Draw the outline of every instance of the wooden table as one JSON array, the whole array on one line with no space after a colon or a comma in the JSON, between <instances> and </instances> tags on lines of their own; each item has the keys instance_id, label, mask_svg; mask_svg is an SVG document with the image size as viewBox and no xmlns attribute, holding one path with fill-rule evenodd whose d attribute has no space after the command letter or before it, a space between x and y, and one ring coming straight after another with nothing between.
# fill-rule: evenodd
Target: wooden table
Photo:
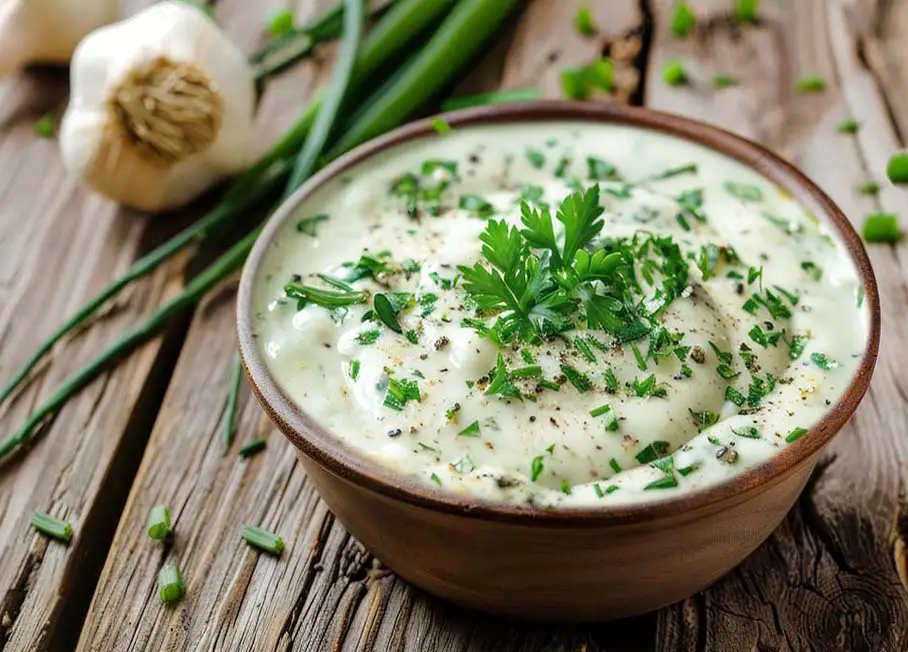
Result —
<instances>
[{"instance_id":1,"label":"wooden table","mask_svg":"<svg viewBox=\"0 0 908 652\"><path fill-rule=\"evenodd\" d=\"M628 621L579 627L513 623L457 609L412 588L381 567L342 527L313 492L292 451L244 390L237 443L226 456L220 438L232 355L234 282L223 285L196 310L91 386L67 406L29 454L0 469L0 650L318 650L721 651L819 650L883 652L908 650L908 603L896 567L905 568L904 543L889 540L898 495L900 467L908 457L906 348L908 344L908 245L871 247L885 314L882 350L872 388L865 402L825 455L810 485L777 532L739 568L710 589L665 610ZM534 0L463 85L463 91L538 85L551 97L559 95L558 71L604 54L615 58L618 89L613 98L694 116L764 143L806 170L859 225L870 211L895 211L908 225L908 193L885 184L878 198L859 196L854 187L868 178L883 180L886 161L908 131L908 0L764 0L759 23L742 27L731 18L732 0L693 0L700 19L696 31L683 42L669 35L672 0L590 0L602 31L584 40L570 26L578 0ZM30 125L46 110L62 111L66 92L65 73L32 70L0 86L0 374L5 381L50 330L136 258L201 210L198 206L173 220L151 218L121 209L86 190L63 171L55 142L34 137ZM90 327L61 347L11 407L0 408L0 433L7 434L61 379L184 283L186 259L181 257L135 285ZM327 76L330 46L318 58L269 83L258 113L263 143L275 139ZM213 14L241 46L250 51L260 44L267 1L219 0ZM282 534L289 547L279 561L257 554L237 538L242 523L260 523ZM160 604L155 591L156 573L163 563L178 563L188 582L188 598L174 609ZM27 522L36 509L71 520L77 534L68 547L36 535ZM178 534L172 546L155 545L142 528L151 505L169 504ZM692 84L676 89L662 83L661 66L674 56L684 57ZM826 78L826 91L807 95L794 91L797 77L816 73ZM237 458L236 447L256 437L268 438L267 451L245 462ZM297 0L297 17L307 19L334 0ZM716 72L739 76L741 86L718 91L709 82ZM834 126L848 116L864 125L856 136L838 135ZM129 0L131 11L151 0Z\"/></svg>"}]
</instances>

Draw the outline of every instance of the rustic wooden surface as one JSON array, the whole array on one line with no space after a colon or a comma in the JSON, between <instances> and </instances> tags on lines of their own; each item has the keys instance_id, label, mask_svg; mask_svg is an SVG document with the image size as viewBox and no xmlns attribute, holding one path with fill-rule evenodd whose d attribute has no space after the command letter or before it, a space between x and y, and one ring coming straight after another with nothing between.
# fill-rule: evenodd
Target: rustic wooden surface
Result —
<instances>
[{"instance_id":1,"label":"rustic wooden surface","mask_svg":"<svg viewBox=\"0 0 908 652\"><path fill-rule=\"evenodd\" d=\"M661 612L622 622L577 627L509 622L460 610L411 588L381 567L336 521L313 492L290 449L244 390L237 441L226 456L220 438L233 340L233 283L226 283L197 310L189 327L179 320L159 339L93 385L68 406L27 457L0 468L0 650L305 650L719 652L787 650L901 652L908 648L908 602L896 568L905 568L908 504L894 522L900 473L908 478L908 376L900 372L908 339L908 267L905 246L871 248L885 312L881 357L870 394L847 429L836 439L802 498L778 531L738 569L707 591ZM859 224L867 212L886 210L908 216L908 194L885 185L878 199L857 196L855 185L866 178L883 179L885 162L908 132L908 63L903 44L908 28L908 0L764 0L759 23L740 27L731 18L732 0L691 0L700 18L696 31L680 42L667 30L673 0L590 0L602 31L590 40L575 35L570 21L581 0L534 0L462 86L466 91L533 85L556 97L560 69L606 54L616 59L616 100L640 103L704 119L765 143L807 170ZM65 102L65 75L40 70L0 84L0 378L7 378L38 340L171 227L118 209L85 191L63 173L53 142L35 139L30 126L38 115ZM91 329L58 349L53 365L30 385L11 409L0 407L0 432L5 434L59 379L180 285L180 260L140 283ZM269 85L259 107L262 142L273 140L326 76L331 47ZM218 0L214 16L249 51L259 43L265 7L281 1ZM155 593L155 575L163 563L178 563L188 582L188 598L176 608L161 606ZM281 532L288 547L280 561L252 552L237 536L244 522ZM71 519L77 534L68 548L34 535L27 519L37 509ZM161 502L171 506L177 535L172 545L155 544L142 531L148 508ZM661 66L673 56L684 58L693 83L669 89L661 82ZM803 95L793 89L798 75L823 73L829 86L823 94ZM247 462L236 459L237 447L260 436L268 439L268 450ZM296 0L296 14L303 19L331 5L332 0ZM740 77L741 86L716 92L708 82L717 71ZM835 134L835 124L848 115L865 125L855 137ZM130 0L131 10L151 0Z\"/></svg>"}]
</instances>

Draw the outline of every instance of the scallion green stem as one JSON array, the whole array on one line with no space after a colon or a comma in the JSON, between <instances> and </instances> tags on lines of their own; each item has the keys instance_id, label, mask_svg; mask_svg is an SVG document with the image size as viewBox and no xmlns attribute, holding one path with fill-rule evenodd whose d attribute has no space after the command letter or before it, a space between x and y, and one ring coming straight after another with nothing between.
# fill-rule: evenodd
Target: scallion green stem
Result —
<instances>
[{"instance_id":1,"label":"scallion green stem","mask_svg":"<svg viewBox=\"0 0 908 652\"><path fill-rule=\"evenodd\" d=\"M169 509L166 505L159 505L152 508L149 513L146 531L149 537L156 540L165 540L171 532L171 517Z\"/></svg>"},{"instance_id":2,"label":"scallion green stem","mask_svg":"<svg viewBox=\"0 0 908 652\"><path fill-rule=\"evenodd\" d=\"M33 514L31 518L31 523L33 527L44 534L51 537L67 543L71 540L73 533L72 527L69 523L53 517L45 513L38 512Z\"/></svg>"},{"instance_id":3,"label":"scallion green stem","mask_svg":"<svg viewBox=\"0 0 908 652\"><path fill-rule=\"evenodd\" d=\"M225 449L225 453L230 449L236 432L236 415L239 395L243 373L241 360L238 354L234 354L232 365L231 384L227 402L223 438Z\"/></svg>"},{"instance_id":4,"label":"scallion green stem","mask_svg":"<svg viewBox=\"0 0 908 652\"><path fill-rule=\"evenodd\" d=\"M281 537L261 528L254 526L245 525L242 530L241 535L244 540L252 546L270 554L277 556L281 554L284 548L284 544Z\"/></svg>"},{"instance_id":5,"label":"scallion green stem","mask_svg":"<svg viewBox=\"0 0 908 652\"><path fill-rule=\"evenodd\" d=\"M251 457L266 449L267 445L267 441L264 439L258 439L247 444L240 448L239 452L239 456L244 459Z\"/></svg>"},{"instance_id":6,"label":"scallion green stem","mask_svg":"<svg viewBox=\"0 0 908 652\"><path fill-rule=\"evenodd\" d=\"M178 567L169 563L161 568L158 575L158 583L159 597L163 603L172 603L179 602L185 595L186 587L181 573Z\"/></svg>"}]
</instances>

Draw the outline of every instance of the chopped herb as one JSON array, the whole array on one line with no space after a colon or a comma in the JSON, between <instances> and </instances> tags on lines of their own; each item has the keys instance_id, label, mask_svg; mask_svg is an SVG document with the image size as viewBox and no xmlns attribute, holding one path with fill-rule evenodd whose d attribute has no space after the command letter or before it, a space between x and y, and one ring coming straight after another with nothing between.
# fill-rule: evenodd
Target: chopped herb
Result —
<instances>
[{"instance_id":1,"label":"chopped herb","mask_svg":"<svg viewBox=\"0 0 908 652\"><path fill-rule=\"evenodd\" d=\"M495 207L486 199L476 194L465 194L460 196L458 205L460 209L470 211L478 217L485 218L490 217L496 213Z\"/></svg>"},{"instance_id":2,"label":"chopped herb","mask_svg":"<svg viewBox=\"0 0 908 652\"><path fill-rule=\"evenodd\" d=\"M738 21L752 23L756 21L760 2L757 0L736 0L735 16Z\"/></svg>"},{"instance_id":3,"label":"chopped herb","mask_svg":"<svg viewBox=\"0 0 908 652\"><path fill-rule=\"evenodd\" d=\"M504 398L522 398L519 390L509 380L509 374L503 357L500 352L497 358L496 367L491 380L484 394L488 396L498 395Z\"/></svg>"},{"instance_id":4,"label":"chopped herb","mask_svg":"<svg viewBox=\"0 0 908 652\"><path fill-rule=\"evenodd\" d=\"M608 368L604 373L604 379L606 390L610 393L614 393L618 391L619 382L612 369Z\"/></svg>"},{"instance_id":5,"label":"chopped herb","mask_svg":"<svg viewBox=\"0 0 908 652\"><path fill-rule=\"evenodd\" d=\"M763 331L759 325L754 325L748 333L751 340L765 348L765 347L769 346L769 341L766 334Z\"/></svg>"},{"instance_id":6,"label":"chopped herb","mask_svg":"<svg viewBox=\"0 0 908 652\"><path fill-rule=\"evenodd\" d=\"M824 370L829 370L838 367L839 363L820 352L815 352L810 355L810 360L819 367Z\"/></svg>"},{"instance_id":7,"label":"chopped herb","mask_svg":"<svg viewBox=\"0 0 908 652\"><path fill-rule=\"evenodd\" d=\"M456 461L452 466L455 471L462 474L470 473L475 470L475 466L470 459L466 455Z\"/></svg>"},{"instance_id":8,"label":"chopped herb","mask_svg":"<svg viewBox=\"0 0 908 652\"><path fill-rule=\"evenodd\" d=\"M535 168L540 170L545 164L545 155L540 150L533 148L527 148L525 151L526 156L531 165Z\"/></svg>"},{"instance_id":9,"label":"chopped herb","mask_svg":"<svg viewBox=\"0 0 908 652\"><path fill-rule=\"evenodd\" d=\"M446 420L450 423L455 422L457 413L462 409L460 403L455 403L452 407L446 410Z\"/></svg>"},{"instance_id":10,"label":"chopped herb","mask_svg":"<svg viewBox=\"0 0 908 652\"><path fill-rule=\"evenodd\" d=\"M556 178L563 178L566 176L566 172L572 160L568 157L562 157L559 161L553 173ZM578 192L582 192L582 189L574 191Z\"/></svg>"},{"instance_id":11,"label":"chopped herb","mask_svg":"<svg viewBox=\"0 0 908 652\"><path fill-rule=\"evenodd\" d=\"M577 390L582 393L589 391L592 387L592 382L588 377L571 366L563 363L560 368L562 372Z\"/></svg>"},{"instance_id":12,"label":"chopped herb","mask_svg":"<svg viewBox=\"0 0 908 652\"><path fill-rule=\"evenodd\" d=\"M785 439L786 443L792 443L809 431L805 428L801 427L796 427L787 435Z\"/></svg>"},{"instance_id":13,"label":"chopped herb","mask_svg":"<svg viewBox=\"0 0 908 652\"><path fill-rule=\"evenodd\" d=\"M31 525L40 532L46 535L64 542L68 542L72 539L73 531L71 524L44 513L37 512L31 515Z\"/></svg>"},{"instance_id":14,"label":"chopped herb","mask_svg":"<svg viewBox=\"0 0 908 652\"><path fill-rule=\"evenodd\" d=\"M375 330L364 331L357 335L356 340L358 344L365 345L370 345L375 343L379 338L381 334L380 330L374 329Z\"/></svg>"},{"instance_id":15,"label":"chopped herb","mask_svg":"<svg viewBox=\"0 0 908 652\"><path fill-rule=\"evenodd\" d=\"M605 492L606 494L610 494L616 491L620 488L618 485L610 485L606 488Z\"/></svg>"},{"instance_id":16,"label":"chopped herb","mask_svg":"<svg viewBox=\"0 0 908 652\"><path fill-rule=\"evenodd\" d=\"M718 365L716 369L717 373L724 379L729 380L734 378L740 375L740 372L736 372L733 368L728 365L723 363Z\"/></svg>"},{"instance_id":17,"label":"chopped herb","mask_svg":"<svg viewBox=\"0 0 908 652\"><path fill-rule=\"evenodd\" d=\"M852 135L857 133L861 127L861 123L853 119L845 119L837 125L836 130L838 133Z\"/></svg>"},{"instance_id":18,"label":"chopped herb","mask_svg":"<svg viewBox=\"0 0 908 652\"><path fill-rule=\"evenodd\" d=\"M821 75L808 75L800 78L796 81L796 89L801 92L820 92L824 90L826 85L825 80Z\"/></svg>"},{"instance_id":19,"label":"chopped herb","mask_svg":"<svg viewBox=\"0 0 908 652\"><path fill-rule=\"evenodd\" d=\"M33 124L33 130L36 135L43 138L53 138L55 131L55 122L53 113L50 112L45 114Z\"/></svg>"},{"instance_id":20,"label":"chopped herb","mask_svg":"<svg viewBox=\"0 0 908 652\"><path fill-rule=\"evenodd\" d=\"M439 486L443 486L442 485L440 478L434 473L433 472L430 476L430 480L434 482Z\"/></svg>"},{"instance_id":21,"label":"chopped herb","mask_svg":"<svg viewBox=\"0 0 908 652\"><path fill-rule=\"evenodd\" d=\"M855 299L857 308L861 308L863 304L865 296L865 291L863 285L859 285L856 289L856 297Z\"/></svg>"},{"instance_id":22,"label":"chopped herb","mask_svg":"<svg viewBox=\"0 0 908 652\"><path fill-rule=\"evenodd\" d=\"M867 216L863 231L864 240L869 243L894 243L898 241L901 235L898 223L898 218L893 214L876 213Z\"/></svg>"},{"instance_id":23,"label":"chopped herb","mask_svg":"<svg viewBox=\"0 0 908 652\"><path fill-rule=\"evenodd\" d=\"M887 166L887 175L890 181L895 184L908 184L908 152L898 152L889 159Z\"/></svg>"},{"instance_id":24,"label":"chopped herb","mask_svg":"<svg viewBox=\"0 0 908 652\"><path fill-rule=\"evenodd\" d=\"M638 368L643 371L646 371L648 367L646 361L643 356L636 344L637 343L632 343L631 346Z\"/></svg>"},{"instance_id":25,"label":"chopped herb","mask_svg":"<svg viewBox=\"0 0 908 652\"><path fill-rule=\"evenodd\" d=\"M758 429L752 426L747 426L739 430L731 429L732 433L741 437L752 439L761 439L762 435Z\"/></svg>"},{"instance_id":26,"label":"chopped herb","mask_svg":"<svg viewBox=\"0 0 908 652\"><path fill-rule=\"evenodd\" d=\"M644 488L644 490L664 489L677 487L678 483L674 475L665 475L665 476L648 484Z\"/></svg>"},{"instance_id":27,"label":"chopped herb","mask_svg":"<svg viewBox=\"0 0 908 652\"><path fill-rule=\"evenodd\" d=\"M561 485L561 491L566 495L571 495L572 490L570 485L566 480L562 480Z\"/></svg>"},{"instance_id":28,"label":"chopped herb","mask_svg":"<svg viewBox=\"0 0 908 652\"><path fill-rule=\"evenodd\" d=\"M314 237L317 235L317 226L320 222L329 220L329 216L326 214L317 214L301 220L297 222L297 231L304 234Z\"/></svg>"},{"instance_id":29,"label":"chopped herb","mask_svg":"<svg viewBox=\"0 0 908 652\"><path fill-rule=\"evenodd\" d=\"M590 36L596 33L596 28L590 8L586 5L582 5L577 10L574 17L574 26L577 32L583 36Z\"/></svg>"},{"instance_id":30,"label":"chopped herb","mask_svg":"<svg viewBox=\"0 0 908 652\"><path fill-rule=\"evenodd\" d=\"M410 329L412 330L407 330L404 334L407 340L412 344L419 344L419 335L417 331Z\"/></svg>"},{"instance_id":31,"label":"chopped herb","mask_svg":"<svg viewBox=\"0 0 908 652\"><path fill-rule=\"evenodd\" d=\"M731 181L726 181L723 185L724 189L731 195L743 200L755 202L762 201L763 197L762 191L759 187Z\"/></svg>"},{"instance_id":32,"label":"chopped herb","mask_svg":"<svg viewBox=\"0 0 908 652\"><path fill-rule=\"evenodd\" d=\"M814 281L820 281L822 274L822 269L815 263L811 261L803 261L800 266Z\"/></svg>"},{"instance_id":33,"label":"chopped herb","mask_svg":"<svg viewBox=\"0 0 908 652\"><path fill-rule=\"evenodd\" d=\"M603 498L604 496L605 495L600 486L599 483L594 483L593 486L594 491L598 498Z\"/></svg>"},{"instance_id":34,"label":"chopped herb","mask_svg":"<svg viewBox=\"0 0 908 652\"><path fill-rule=\"evenodd\" d=\"M555 445L557 444L553 443L544 449L551 455L555 454L554 453Z\"/></svg>"},{"instance_id":35,"label":"chopped herb","mask_svg":"<svg viewBox=\"0 0 908 652\"><path fill-rule=\"evenodd\" d=\"M717 423L719 419L719 414L708 410L700 411L696 411L689 409L693 421L699 432L701 432L707 428Z\"/></svg>"},{"instance_id":36,"label":"chopped herb","mask_svg":"<svg viewBox=\"0 0 908 652\"><path fill-rule=\"evenodd\" d=\"M150 511L148 517L146 530L148 535L151 539L160 540L166 539L171 532L171 516L169 508L165 505L159 505L153 507Z\"/></svg>"},{"instance_id":37,"label":"chopped herb","mask_svg":"<svg viewBox=\"0 0 908 652\"><path fill-rule=\"evenodd\" d=\"M248 525L244 525L241 532L241 537L250 545L269 554L276 556L280 556L284 548L284 543L281 537L262 528Z\"/></svg>"},{"instance_id":38,"label":"chopped herb","mask_svg":"<svg viewBox=\"0 0 908 652\"><path fill-rule=\"evenodd\" d=\"M679 59L672 59L665 64L662 74L664 82L671 86L678 86L687 83L687 75L684 68L683 62Z\"/></svg>"},{"instance_id":39,"label":"chopped herb","mask_svg":"<svg viewBox=\"0 0 908 652\"><path fill-rule=\"evenodd\" d=\"M247 444L240 448L238 453L241 458L246 459L255 455L262 451L267 447L267 443L265 439L258 439Z\"/></svg>"},{"instance_id":40,"label":"chopped herb","mask_svg":"<svg viewBox=\"0 0 908 652\"><path fill-rule=\"evenodd\" d=\"M612 61L604 57L587 66L566 68L561 73L561 85L564 96L569 99L578 100L586 100L593 89L608 92L612 91L614 74Z\"/></svg>"},{"instance_id":41,"label":"chopped herb","mask_svg":"<svg viewBox=\"0 0 908 652\"><path fill-rule=\"evenodd\" d=\"M375 312L384 324L393 331L399 334L403 332L401 327L398 321L396 312L390 301L386 295L379 293L374 296L373 304Z\"/></svg>"},{"instance_id":42,"label":"chopped herb","mask_svg":"<svg viewBox=\"0 0 908 652\"><path fill-rule=\"evenodd\" d=\"M598 417L608 413L611 411L611 406L607 404L603 405L593 409L589 413L591 417Z\"/></svg>"},{"instance_id":43,"label":"chopped herb","mask_svg":"<svg viewBox=\"0 0 908 652\"><path fill-rule=\"evenodd\" d=\"M609 462L610 467L616 472L614 473L619 473L623 470L622 469L619 463L615 458L611 458Z\"/></svg>"},{"instance_id":44,"label":"chopped herb","mask_svg":"<svg viewBox=\"0 0 908 652\"><path fill-rule=\"evenodd\" d=\"M601 158L591 156L587 158L588 179L593 180L603 180L614 179L618 177L618 172L616 167L611 163Z\"/></svg>"},{"instance_id":45,"label":"chopped herb","mask_svg":"<svg viewBox=\"0 0 908 652\"><path fill-rule=\"evenodd\" d=\"M677 469L678 473L684 477L688 476L694 472L699 469L699 464L694 463L686 467L680 468Z\"/></svg>"},{"instance_id":46,"label":"chopped herb","mask_svg":"<svg viewBox=\"0 0 908 652\"><path fill-rule=\"evenodd\" d=\"M435 448L421 441L417 442L420 447L421 451L422 450L433 452L438 453L440 452Z\"/></svg>"},{"instance_id":47,"label":"chopped herb","mask_svg":"<svg viewBox=\"0 0 908 652\"><path fill-rule=\"evenodd\" d=\"M481 433L480 432L480 426L478 420L476 420L458 433L459 436L472 437L479 437Z\"/></svg>"},{"instance_id":48,"label":"chopped herb","mask_svg":"<svg viewBox=\"0 0 908 652\"><path fill-rule=\"evenodd\" d=\"M789 356L791 360L796 360L802 355L806 347L809 338L801 335L794 335L789 344Z\"/></svg>"},{"instance_id":49,"label":"chopped herb","mask_svg":"<svg viewBox=\"0 0 908 652\"><path fill-rule=\"evenodd\" d=\"M641 450L635 457L640 464L646 464L654 461L666 455L668 452L670 446L669 442L663 441L654 441Z\"/></svg>"},{"instance_id":50,"label":"chopped herb","mask_svg":"<svg viewBox=\"0 0 908 652\"><path fill-rule=\"evenodd\" d=\"M777 285L773 285L774 289L784 296L792 305L798 305L800 298L797 294L795 294Z\"/></svg>"},{"instance_id":51,"label":"chopped herb","mask_svg":"<svg viewBox=\"0 0 908 652\"><path fill-rule=\"evenodd\" d=\"M694 27L696 23L696 16L693 10L685 0L678 0L674 7L671 20L671 28L673 33L677 36L681 38L685 37Z\"/></svg>"},{"instance_id":52,"label":"chopped herb","mask_svg":"<svg viewBox=\"0 0 908 652\"><path fill-rule=\"evenodd\" d=\"M384 406L396 411L403 411L407 403L412 400L417 402L421 401L421 394L417 382L413 380L403 379L399 379L388 377L387 384L387 389L383 403Z\"/></svg>"},{"instance_id":53,"label":"chopped herb","mask_svg":"<svg viewBox=\"0 0 908 652\"><path fill-rule=\"evenodd\" d=\"M439 297L433 293L426 293L420 295L417 301L420 307L420 315L425 318L435 310L435 304Z\"/></svg>"},{"instance_id":54,"label":"chopped herb","mask_svg":"<svg viewBox=\"0 0 908 652\"><path fill-rule=\"evenodd\" d=\"M532 354L529 350L524 348L520 350L521 357L526 364L531 365L535 363L535 361Z\"/></svg>"},{"instance_id":55,"label":"chopped herb","mask_svg":"<svg viewBox=\"0 0 908 652\"><path fill-rule=\"evenodd\" d=\"M539 381L538 386L539 387L547 389L554 391L560 391L560 385L556 382L543 379Z\"/></svg>"},{"instance_id":56,"label":"chopped herb","mask_svg":"<svg viewBox=\"0 0 908 652\"><path fill-rule=\"evenodd\" d=\"M731 364L733 361L733 353L726 351L722 351L714 342L710 341L709 344L711 348L715 354L718 360L727 364Z\"/></svg>"},{"instance_id":57,"label":"chopped herb","mask_svg":"<svg viewBox=\"0 0 908 652\"><path fill-rule=\"evenodd\" d=\"M532 460L531 467L531 479L534 483L542 473L544 469L544 456L537 456Z\"/></svg>"},{"instance_id":58,"label":"chopped herb","mask_svg":"<svg viewBox=\"0 0 908 652\"><path fill-rule=\"evenodd\" d=\"M770 394L775 387L776 379L772 374L767 373L764 379L754 374L748 386L747 401L748 406L752 408L758 407L763 398Z\"/></svg>"},{"instance_id":59,"label":"chopped herb","mask_svg":"<svg viewBox=\"0 0 908 652\"><path fill-rule=\"evenodd\" d=\"M508 375L511 378L542 377L542 367L539 365L528 365L526 366L511 370Z\"/></svg>"},{"instance_id":60,"label":"chopped herb","mask_svg":"<svg viewBox=\"0 0 908 652\"><path fill-rule=\"evenodd\" d=\"M713 88L724 89L738 85L738 81L736 77L726 74L718 74L713 76L712 81Z\"/></svg>"},{"instance_id":61,"label":"chopped herb","mask_svg":"<svg viewBox=\"0 0 908 652\"><path fill-rule=\"evenodd\" d=\"M294 17L293 13L290 9L284 8L271 12L268 22L268 27L269 31L272 36L283 36L288 34L293 31L294 25Z\"/></svg>"},{"instance_id":62,"label":"chopped herb","mask_svg":"<svg viewBox=\"0 0 908 652\"><path fill-rule=\"evenodd\" d=\"M637 397L644 397L651 396L659 398L663 398L667 395L667 391L664 385L657 384L655 374L652 374L640 382L636 377L632 380L631 387Z\"/></svg>"},{"instance_id":63,"label":"chopped herb","mask_svg":"<svg viewBox=\"0 0 908 652\"><path fill-rule=\"evenodd\" d=\"M161 602L168 604L178 602L185 596L185 585L180 571L177 566L169 564L162 567L158 574L158 591Z\"/></svg>"},{"instance_id":64,"label":"chopped herb","mask_svg":"<svg viewBox=\"0 0 908 652\"><path fill-rule=\"evenodd\" d=\"M440 117L436 117L431 120L431 125L433 129L437 134L442 135L446 135L452 133L453 129L449 123L444 119Z\"/></svg>"},{"instance_id":65,"label":"chopped herb","mask_svg":"<svg viewBox=\"0 0 908 652\"><path fill-rule=\"evenodd\" d=\"M685 174L696 174L698 171L698 164L692 162L669 168L648 177L646 181L659 181L668 179ZM679 196L678 201L687 206L698 206L702 204L702 195L695 191L689 191ZM697 197L699 197L699 205L697 202Z\"/></svg>"},{"instance_id":66,"label":"chopped herb","mask_svg":"<svg viewBox=\"0 0 908 652\"><path fill-rule=\"evenodd\" d=\"M880 185L877 181L869 180L860 183L857 188L857 190L860 195L871 196L875 196L879 194L880 189Z\"/></svg>"},{"instance_id":67,"label":"chopped herb","mask_svg":"<svg viewBox=\"0 0 908 652\"><path fill-rule=\"evenodd\" d=\"M361 291L330 290L297 284L288 284L284 289L286 296L297 301L297 309L302 310L307 304L311 303L325 308L332 309L366 302L367 294Z\"/></svg>"}]
</instances>

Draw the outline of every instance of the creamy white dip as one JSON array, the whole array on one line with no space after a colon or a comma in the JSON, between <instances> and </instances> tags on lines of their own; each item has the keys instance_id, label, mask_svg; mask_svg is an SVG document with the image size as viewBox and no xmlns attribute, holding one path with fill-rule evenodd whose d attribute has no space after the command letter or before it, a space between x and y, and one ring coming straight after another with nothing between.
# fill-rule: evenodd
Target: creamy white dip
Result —
<instances>
[{"instance_id":1,"label":"creamy white dip","mask_svg":"<svg viewBox=\"0 0 908 652\"><path fill-rule=\"evenodd\" d=\"M857 272L834 234L765 178L732 159L685 140L642 129L584 123L552 122L456 129L453 133L402 145L359 164L308 197L271 244L254 289L256 340L274 377L295 402L351 448L385 466L450 491L495 501L556 507L646 501L713 485L773 456L821 418L848 386L865 347L869 318ZM532 211L550 205L556 238L564 239L564 228L554 215L565 196L598 184L603 225L585 248L632 251L631 275L639 286L626 296L643 318L621 336L588 325L586 304L577 299L567 309L565 330L496 343L488 331L504 313L479 312L458 266L489 265L479 242L490 216L521 228L521 201ZM287 285L325 290L362 301L334 309L295 298L316 296ZM382 315L376 315L375 302L387 300Z\"/></svg>"}]
</instances>

